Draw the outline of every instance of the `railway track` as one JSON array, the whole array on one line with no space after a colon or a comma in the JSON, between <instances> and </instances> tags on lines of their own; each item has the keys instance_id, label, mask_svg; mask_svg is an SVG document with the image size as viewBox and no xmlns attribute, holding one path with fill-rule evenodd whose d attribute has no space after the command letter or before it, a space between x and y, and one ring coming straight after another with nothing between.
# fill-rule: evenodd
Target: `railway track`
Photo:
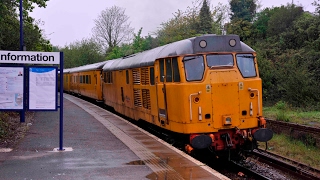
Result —
<instances>
[{"instance_id":1,"label":"railway track","mask_svg":"<svg viewBox=\"0 0 320 180\"><path fill-rule=\"evenodd\" d=\"M319 127L315 127L286 122L279 121L268 119L266 119L268 128L272 129L275 133L280 134L284 134L294 138L302 141L306 144L318 147L320 148L320 129Z\"/></svg>"},{"instance_id":2,"label":"railway track","mask_svg":"<svg viewBox=\"0 0 320 180\"><path fill-rule=\"evenodd\" d=\"M280 170L284 173L286 177L291 177L288 179L300 179L311 180L320 179L320 170L311 167L307 165L285 157L266 151L264 151L260 149L253 151L250 156L253 157L259 161Z\"/></svg>"}]
</instances>

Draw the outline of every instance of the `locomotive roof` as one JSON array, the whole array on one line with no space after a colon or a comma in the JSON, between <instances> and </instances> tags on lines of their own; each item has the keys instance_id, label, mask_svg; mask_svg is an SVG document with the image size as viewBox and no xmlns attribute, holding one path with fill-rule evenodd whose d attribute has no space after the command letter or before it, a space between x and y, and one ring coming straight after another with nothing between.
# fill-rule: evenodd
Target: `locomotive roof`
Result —
<instances>
[{"instance_id":1,"label":"locomotive roof","mask_svg":"<svg viewBox=\"0 0 320 180\"><path fill-rule=\"evenodd\" d=\"M104 62L101 62L90 64L77 67L73 68L70 68L69 71L70 73L79 72L87 71L92 70L101 70L103 66L104 66L107 61L102 61Z\"/></svg>"},{"instance_id":2,"label":"locomotive roof","mask_svg":"<svg viewBox=\"0 0 320 180\"><path fill-rule=\"evenodd\" d=\"M146 51L128 56L123 58L113 60L109 60L103 67L104 71L118 70L130 68L134 68L146 66L152 66L156 59L162 58L170 56L176 56L181 55L194 54L208 52L255 52L251 47L240 41L239 35L216 35L210 34L191 38L175 42L162 46ZM205 41L206 47L200 47L201 41ZM232 46L229 44L231 40L235 40L236 44Z\"/></svg>"},{"instance_id":3,"label":"locomotive roof","mask_svg":"<svg viewBox=\"0 0 320 180\"><path fill-rule=\"evenodd\" d=\"M67 69L63 69L63 73L70 73L70 70L73 68L69 68ZM59 72L60 74L60 71Z\"/></svg>"}]
</instances>

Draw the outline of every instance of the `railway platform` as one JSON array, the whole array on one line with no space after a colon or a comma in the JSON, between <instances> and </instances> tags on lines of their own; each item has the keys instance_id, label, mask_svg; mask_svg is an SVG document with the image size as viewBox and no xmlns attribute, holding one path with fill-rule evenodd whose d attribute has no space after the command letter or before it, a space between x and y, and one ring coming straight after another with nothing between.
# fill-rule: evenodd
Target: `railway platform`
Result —
<instances>
[{"instance_id":1,"label":"railway platform","mask_svg":"<svg viewBox=\"0 0 320 180\"><path fill-rule=\"evenodd\" d=\"M40 111L35 113L35 119L27 134L15 148L10 152L0 152L0 179L5 180L9 180L24 179L28 180L61 179L83 179L124 180L131 179L135 180L162 179L208 179L212 180L217 179L229 179L202 163L173 148L165 142L137 127L101 108L75 97L64 93L64 130L63 143L64 151L59 151L59 112Z\"/></svg>"}]
</instances>

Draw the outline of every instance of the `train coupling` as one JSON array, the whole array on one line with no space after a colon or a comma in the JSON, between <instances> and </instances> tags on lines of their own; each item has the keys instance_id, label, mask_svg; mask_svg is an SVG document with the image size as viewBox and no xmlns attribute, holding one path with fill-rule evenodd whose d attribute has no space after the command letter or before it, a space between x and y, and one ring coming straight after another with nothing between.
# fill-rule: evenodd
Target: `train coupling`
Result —
<instances>
[{"instance_id":1,"label":"train coupling","mask_svg":"<svg viewBox=\"0 0 320 180\"><path fill-rule=\"evenodd\" d=\"M233 147L232 139L231 138L229 133L224 133L226 134L221 134L221 138L225 140L227 148L228 147Z\"/></svg>"}]
</instances>

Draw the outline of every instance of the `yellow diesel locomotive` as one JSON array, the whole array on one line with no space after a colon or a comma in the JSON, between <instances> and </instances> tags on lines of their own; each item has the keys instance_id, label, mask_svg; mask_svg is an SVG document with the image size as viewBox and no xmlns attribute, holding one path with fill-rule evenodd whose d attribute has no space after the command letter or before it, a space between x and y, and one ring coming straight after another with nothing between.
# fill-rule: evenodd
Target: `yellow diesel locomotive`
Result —
<instances>
[{"instance_id":1,"label":"yellow diesel locomotive","mask_svg":"<svg viewBox=\"0 0 320 180\"><path fill-rule=\"evenodd\" d=\"M215 151L246 149L251 150L257 147L257 141L266 142L271 139L273 135L272 131L266 128L266 122L262 115L262 83L259 75L256 56L256 52L250 47L241 41L238 35L205 35L183 40L122 58L102 62L103 67L94 69L101 72L102 86L101 100L107 105L114 108L118 112L133 119L146 121L168 131L183 135L187 140L185 148L189 153L194 149L202 149L209 148ZM70 92L81 82L76 78L81 74L76 74L79 69L75 68L68 73L72 82L70 86ZM74 93L84 93L85 89ZM100 73L96 72L97 78Z\"/></svg>"}]
</instances>

